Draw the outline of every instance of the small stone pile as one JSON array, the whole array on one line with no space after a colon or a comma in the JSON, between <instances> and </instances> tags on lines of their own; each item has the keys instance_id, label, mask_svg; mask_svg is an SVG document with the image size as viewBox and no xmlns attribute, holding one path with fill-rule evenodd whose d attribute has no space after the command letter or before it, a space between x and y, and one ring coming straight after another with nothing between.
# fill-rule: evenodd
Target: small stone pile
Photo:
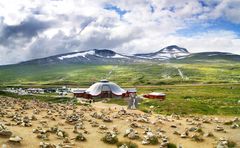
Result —
<instances>
[{"instance_id":1,"label":"small stone pile","mask_svg":"<svg viewBox=\"0 0 240 148\"><path fill-rule=\"evenodd\" d=\"M99 128L101 130L107 130L108 129L106 125L100 125Z\"/></svg>"},{"instance_id":2,"label":"small stone pile","mask_svg":"<svg viewBox=\"0 0 240 148\"><path fill-rule=\"evenodd\" d=\"M240 127L239 126L237 123L233 123L231 126L232 129L236 129Z\"/></svg>"},{"instance_id":3,"label":"small stone pile","mask_svg":"<svg viewBox=\"0 0 240 148\"><path fill-rule=\"evenodd\" d=\"M131 128L139 128L140 126L138 123L134 122L133 121L130 125Z\"/></svg>"},{"instance_id":4,"label":"small stone pile","mask_svg":"<svg viewBox=\"0 0 240 148\"><path fill-rule=\"evenodd\" d=\"M217 146L217 148L228 148L228 140L223 137L219 139Z\"/></svg>"},{"instance_id":5,"label":"small stone pile","mask_svg":"<svg viewBox=\"0 0 240 148\"><path fill-rule=\"evenodd\" d=\"M122 109L118 111L118 115L121 115L119 116L123 115L127 115L128 114L126 110L122 108Z\"/></svg>"},{"instance_id":6,"label":"small stone pile","mask_svg":"<svg viewBox=\"0 0 240 148\"><path fill-rule=\"evenodd\" d=\"M103 138L102 139L103 142L110 144L116 144L118 141L117 135L115 134L113 133L115 132L107 132Z\"/></svg>"},{"instance_id":7,"label":"small stone pile","mask_svg":"<svg viewBox=\"0 0 240 148\"><path fill-rule=\"evenodd\" d=\"M68 116L67 115L66 122L67 123L73 125L79 122L80 120L80 116L77 114L72 114Z\"/></svg>"},{"instance_id":8,"label":"small stone pile","mask_svg":"<svg viewBox=\"0 0 240 148\"><path fill-rule=\"evenodd\" d=\"M179 136L182 138L187 138L189 135L188 130L186 130Z\"/></svg>"},{"instance_id":9,"label":"small stone pile","mask_svg":"<svg viewBox=\"0 0 240 148\"><path fill-rule=\"evenodd\" d=\"M84 135L82 133L78 133L78 134L75 139L77 141L86 141L86 139Z\"/></svg>"},{"instance_id":10,"label":"small stone pile","mask_svg":"<svg viewBox=\"0 0 240 148\"><path fill-rule=\"evenodd\" d=\"M21 115L17 114L16 114L12 117L12 121L15 121L17 125L23 126L24 127L28 127L32 126L32 124L30 118L27 116L22 117Z\"/></svg>"},{"instance_id":11,"label":"small stone pile","mask_svg":"<svg viewBox=\"0 0 240 148\"><path fill-rule=\"evenodd\" d=\"M56 133L56 134L59 139L63 139L67 137L68 137L68 135L65 131L61 130L58 130Z\"/></svg>"},{"instance_id":12,"label":"small stone pile","mask_svg":"<svg viewBox=\"0 0 240 148\"><path fill-rule=\"evenodd\" d=\"M3 137L11 137L12 136L12 132L6 128L3 124L0 124L0 136Z\"/></svg>"},{"instance_id":13,"label":"small stone pile","mask_svg":"<svg viewBox=\"0 0 240 148\"><path fill-rule=\"evenodd\" d=\"M89 123L92 125L90 126L95 127L99 127L99 123L95 121L93 121Z\"/></svg>"},{"instance_id":14,"label":"small stone pile","mask_svg":"<svg viewBox=\"0 0 240 148\"><path fill-rule=\"evenodd\" d=\"M150 121L147 117L141 116L143 117L140 117L136 120L139 122L145 123L149 123Z\"/></svg>"},{"instance_id":15,"label":"small stone pile","mask_svg":"<svg viewBox=\"0 0 240 148\"><path fill-rule=\"evenodd\" d=\"M157 136L156 136L151 132L147 132L145 136L144 137L143 141L142 142L143 145L147 145L151 144L154 145L159 143L158 140Z\"/></svg>"},{"instance_id":16,"label":"small stone pile","mask_svg":"<svg viewBox=\"0 0 240 148\"><path fill-rule=\"evenodd\" d=\"M140 137L138 133L138 132L131 128L130 128L126 130L124 136L124 137L128 137L128 138L133 140L134 139L139 139Z\"/></svg>"},{"instance_id":17,"label":"small stone pile","mask_svg":"<svg viewBox=\"0 0 240 148\"><path fill-rule=\"evenodd\" d=\"M103 115L103 114L95 112L91 114L91 117L98 119L102 119Z\"/></svg>"},{"instance_id":18,"label":"small stone pile","mask_svg":"<svg viewBox=\"0 0 240 148\"><path fill-rule=\"evenodd\" d=\"M162 138L161 141L160 148L168 148L168 146L169 142L167 138Z\"/></svg>"},{"instance_id":19,"label":"small stone pile","mask_svg":"<svg viewBox=\"0 0 240 148\"><path fill-rule=\"evenodd\" d=\"M40 142L39 147L42 148L56 148L58 147L54 144L52 144L44 142Z\"/></svg>"},{"instance_id":20,"label":"small stone pile","mask_svg":"<svg viewBox=\"0 0 240 148\"><path fill-rule=\"evenodd\" d=\"M49 135L47 132L48 132L48 131L41 129L35 129L34 128L33 133L37 133L37 138L44 140L49 140L49 137L48 139Z\"/></svg>"},{"instance_id":21,"label":"small stone pile","mask_svg":"<svg viewBox=\"0 0 240 148\"><path fill-rule=\"evenodd\" d=\"M22 121L21 126L26 127L28 127L32 126L32 125L31 121L29 117L26 116L22 118Z\"/></svg>"},{"instance_id":22,"label":"small stone pile","mask_svg":"<svg viewBox=\"0 0 240 148\"><path fill-rule=\"evenodd\" d=\"M86 128L83 126L83 122L79 122L81 123L76 124L74 127L73 133L80 133L78 131L79 129L84 130Z\"/></svg>"},{"instance_id":23,"label":"small stone pile","mask_svg":"<svg viewBox=\"0 0 240 148\"><path fill-rule=\"evenodd\" d=\"M107 116L103 116L102 118L103 122L111 122L114 121L110 118L112 117Z\"/></svg>"}]
</instances>

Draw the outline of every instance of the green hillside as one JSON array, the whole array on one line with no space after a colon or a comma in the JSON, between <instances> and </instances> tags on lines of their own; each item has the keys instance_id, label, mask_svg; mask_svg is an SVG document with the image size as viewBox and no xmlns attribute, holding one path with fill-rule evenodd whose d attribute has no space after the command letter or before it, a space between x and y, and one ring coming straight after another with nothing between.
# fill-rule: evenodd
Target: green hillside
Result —
<instances>
[{"instance_id":1,"label":"green hillside","mask_svg":"<svg viewBox=\"0 0 240 148\"><path fill-rule=\"evenodd\" d=\"M205 63L201 64L197 63L188 64L184 63L173 63L151 64L143 64L121 65L52 65L47 66L39 65L16 65L0 67L0 83L3 85L34 85L32 84L40 85L44 84L57 85L57 84L64 85L76 85L87 86L92 83L101 79L106 78L110 80L118 83L125 86L142 85L157 85L172 84L207 83L205 84L214 83L236 83L240 82L240 63L227 62L223 63Z\"/></svg>"},{"instance_id":2,"label":"green hillside","mask_svg":"<svg viewBox=\"0 0 240 148\"><path fill-rule=\"evenodd\" d=\"M31 87L35 85L42 85L41 87L48 85L55 86L70 85L74 87L87 87L96 81L106 78L117 83L123 87L132 86L137 87L138 93L139 95L154 91L167 93L167 99L162 102L155 100L145 100L141 102L140 109L144 111L149 111L149 106L155 106L154 111L158 113L171 114L171 113L184 114L207 114L230 115L239 115L240 111L239 102L240 98L239 94L240 84L240 63L226 62L192 63L191 64L181 63L143 64L117 65L59 65L50 65L46 66L34 65L16 65L1 67L0 70L0 83L3 87L11 85L25 85ZM125 104L124 100L111 100L112 103ZM39 98L42 100L51 100L51 97ZM32 98L34 96L25 96L28 98Z\"/></svg>"}]
</instances>

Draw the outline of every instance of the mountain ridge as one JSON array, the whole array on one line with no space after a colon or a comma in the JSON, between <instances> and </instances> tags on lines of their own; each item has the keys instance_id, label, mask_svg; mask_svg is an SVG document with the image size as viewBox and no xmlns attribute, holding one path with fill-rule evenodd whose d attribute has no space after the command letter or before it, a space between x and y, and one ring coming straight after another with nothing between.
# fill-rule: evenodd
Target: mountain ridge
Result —
<instances>
[{"instance_id":1,"label":"mountain ridge","mask_svg":"<svg viewBox=\"0 0 240 148\"><path fill-rule=\"evenodd\" d=\"M185 48L180 47L176 45L170 45L154 52L146 53L140 53L132 55L121 54L109 49L93 49L76 52L73 52L55 55L43 58L40 58L21 62L16 64L24 65L29 64L47 65L50 64L126 64L146 62L164 62L175 61L182 62L191 60L196 61L200 60L223 59L227 60L240 61L240 55L235 54L226 52L207 52L191 53ZM15 63L10 65L16 65Z\"/></svg>"}]
</instances>

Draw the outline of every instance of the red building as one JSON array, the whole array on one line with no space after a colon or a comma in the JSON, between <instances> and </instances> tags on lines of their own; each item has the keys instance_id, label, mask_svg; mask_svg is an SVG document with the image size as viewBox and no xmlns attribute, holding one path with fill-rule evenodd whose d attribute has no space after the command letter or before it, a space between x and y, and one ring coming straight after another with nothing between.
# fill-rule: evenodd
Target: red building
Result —
<instances>
[{"instance_id":1,"label":"red building","mask_svg":"<svg viewBox=\"0 0 240 148\"><path fill-rule=\"evenodd\" d=\"M151 92L153 93L145 94L144 96L145 98L154 99L165 100L166 96L164 93L156 92Z\"/></svg>"},{"instance_id":2,"label":"red building","mask_svg":"<svg viewBox=\"0 0 240 148\"><path fill-rule=\"evenodd\" d=\"M73 91L74 97L78 98L83 97L84 97L85 91L87 89L77 89L79 90L75 90Z\"/></svg>"}]
</instances>

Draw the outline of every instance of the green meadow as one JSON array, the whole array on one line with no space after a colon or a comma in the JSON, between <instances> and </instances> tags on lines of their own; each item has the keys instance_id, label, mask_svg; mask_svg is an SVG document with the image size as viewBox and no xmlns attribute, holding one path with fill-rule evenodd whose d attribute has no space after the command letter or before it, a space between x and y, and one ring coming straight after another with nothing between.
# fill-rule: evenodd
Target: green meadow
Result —
<instances>
[{"instance_id":1,"label":"green meadow","mask_svg":"<svg viewBox=\"0 0 240 148\"><path fill-rule=\"evenodd\" d=\"M143 64L121 65L47 65L37 65L15 65L4 67L0 67L0 84L3 85L66 85L85 86L88 86L94 82L105 78L124 86L137 86L141 85L148 86L172 85L177 84L208 84L231 83L240 83L240 63L236 63L230 62L226 63L215 63L205 63L201 64L195 63L191 64L181 63L173 63L151 64Z\"/></svg>"},{"instance_id":2,"label":"green meadow","mask_svg":"<svg viewBox=\"0 0 240 148\"><path fill-rule=\"evenodd\" d=\"M154 106L153 111L157 113L168 114L174 113L179 114L193 114L216 115L229 115L240 116L240 63L226 62L220 63L216 62L214 63L173 63L151 64L114 65L50 65L46 66L26 65L14 65L0 68L0 81L1 87L12 86L40 87L59 86L66 85L70 87L87 87L93 83L101 79L107 79L116 83L123 87L136 87L139 95L145 94L153 91L166 93L167 96L165 101L144 99L139 106L140 109L146 112L150 111L150 106ZM43 97L37 97L37 98L44 101L57 102L58 98L49 96ZM126 104L125 100L110 100L109 103ZM21 97L24 99L35 98L37 96L24 96L27 98ZM14 97L18 97L11 94L0 94ZM63 102L68 100L66 98L62 98Z\"/></svg>"},{"instance_id":3,"label":"green meadow","mask_svg":"<svg viewBox=\"0 0 240 148\"><path fill-rule=\"evenodd\" d=\"M147 112L153 111L157 113L166 114L172 114L172 113L184 115L191 114L214 115L235 115L240 116L240 84L225 84L223 85L165 85L157 87L138 87L139 94L143 94L148 93L153 91L164 92L166 95L166 100L162 101L150 99L143 99L140 103L139 107L142 111ZM112 99L107 103L115 103L121 105L127 105L127 101ZM153 109L150 109L150 105L154 107Z\"/></svg>"}]
</instances>

